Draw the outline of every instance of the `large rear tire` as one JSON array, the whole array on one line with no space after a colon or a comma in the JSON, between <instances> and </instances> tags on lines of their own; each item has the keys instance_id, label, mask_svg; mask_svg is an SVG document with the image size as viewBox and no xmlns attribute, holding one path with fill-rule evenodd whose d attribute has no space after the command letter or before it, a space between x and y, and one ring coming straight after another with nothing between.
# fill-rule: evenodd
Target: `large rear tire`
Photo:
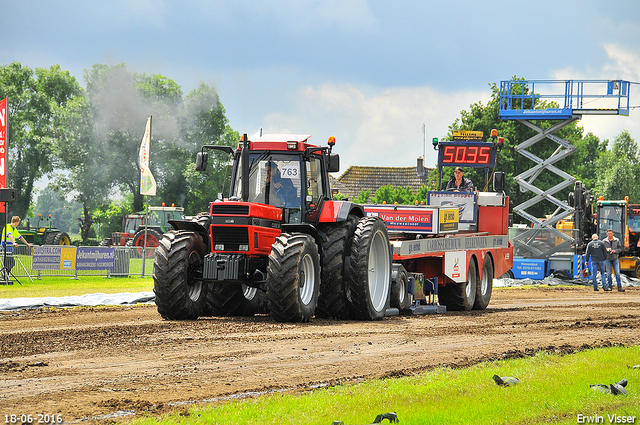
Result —
<instances>
[{"instance_id":1,"label":"large rear tire","mask_svg":"<svg viewBox=\"0 0 640 425\"><path fill-rule=\"evenodd\" d=\"M186 231L171 231L164 236L159 245L154 263L153 270L155 300L159 313L163 318L171 320L190 320L197 319L202 313L207 293L207 286L202 281L203 258L206 250L203 240L197 233Z\"/></svg>"},{"instance_id":2,"label":"large rear tire","mask_svg":"<svg viewBox=\"0 0 640 425\"><path fill-rule=\"evenodd\" d=\"M448 310L461 311L467 311L473 308L475 301L477 289L476 289L479 278L476 264L474 259L470 259L467 275L468 282L453 284L448 284L439 288L439 300L440 304L445 304Z\"/></svg>"},{"instance_id":3,"label":"large rear tire","mask_svg":"<svg viewBox=\"0 0 640 425\"><path fill-rule=\"evenodd\" d=\"M377 320L383 318L388 307L389 301L391 274L391 255L389 239L386 226L382 220L377 217L364 217L359 220L354 233L352 242L348 281L350 293L351 308L354 318L362 320Z\"/></svg>"},{"instance_id":4,"label":"large rear tire","mask_svg":"<svg viewBox=\"0 0 640 425\"><path fill-rule=\"evenodd\" d=\"M313 238L305 234L291 234L283 233L276 238L269 256L267 279L267 293L269 312L274 319L281 322L308 322L314 315L317 303L320 283L320 269L318 249Z\"/></svg>"},{"instance_id":5,"label":"large rear tire","mask_svg":"<svg viewBox=\"0 0 640 425\"><path fill-rule=\"evenodd\" d=\"M322 242L322 254L321 285L315 317L326 318L349 319L349 289L347 285L348 266L352 236L354 230L358 220L357 216L349 216L347 222L320 225L318 229Z\"/></svg>"},{"instance_id":6,"label":"large rear tire","mask_svg":"<svg viewBox=\"0 0 640 425\"><path fill-rule=\"evenodd\" d=\"M68 234L64 232L58 231L59 232L54 232L47 234L45 241L45 245L57 245L70 246L71 244L70 238Z\"/></svg>"},{"instance_id":7,"label":"large rear tire","mask_svg":"<svg viewBox=\"0 0 640 425\"><path fill-rule=\"evenodd\" d=\"M485 258L482 271L482 275L476 289L476 296L473 308L477 310L482 310L486 309L491 299L494 274L493 262L491 258L488 254Z\"/></svg>"}]
</instances>

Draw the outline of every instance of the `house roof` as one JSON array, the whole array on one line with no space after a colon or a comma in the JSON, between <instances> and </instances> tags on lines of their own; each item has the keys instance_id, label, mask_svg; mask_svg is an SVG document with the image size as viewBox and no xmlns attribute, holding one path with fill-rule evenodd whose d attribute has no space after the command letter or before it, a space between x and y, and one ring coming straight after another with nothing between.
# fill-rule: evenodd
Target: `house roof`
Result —
<instances>
[{"instance_id":1,"label":"house roof","mask_svg":"<svg viewBox=\"0 0 640 425\"><path fill-rule=\"evenodd\" d=\"M341 176L331 181L332 188L337 189L342 193L351 197L357 197L363 191L370 190L370 194L374 195L377 190L381 187L389 184L394 187L405 187L409 186L414 193L425 183L431 170L425 168L424 176L419 176L417 172L417 167L384 167L362 166L350 166Z\"/></svg>"}]
</instances>

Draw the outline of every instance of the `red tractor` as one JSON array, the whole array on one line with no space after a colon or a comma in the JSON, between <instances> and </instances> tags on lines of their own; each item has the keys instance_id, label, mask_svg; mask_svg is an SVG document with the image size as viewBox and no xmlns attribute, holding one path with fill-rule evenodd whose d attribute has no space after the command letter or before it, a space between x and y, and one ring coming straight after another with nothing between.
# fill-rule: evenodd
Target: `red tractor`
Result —
<instances>
[{"instance_id":1,"label":"red tractor","mask_svg":"<svg viewBox=\"0 0 640 425\"><path fill-rule=\"evenodd\" d=\"M166 319L195 319L201 316L251 315L265 305L275 321L307 322L314 316L370 320L381 319L389 306L392 269L392 256L387 228L380 218L366 216L362 206L346 201L332 201L328 173L339 171L339 156L331 152L336 140L331 136L327 148L309 144L307 135L264 135L249 141L245 133L236 149L227 146L205 145L196 157L196 170L206 170L209 149L226 152L234 157L229 199L211 202L209 213L192 220L172 220L173 230L164 235L158 247L153 271L155 296L159 313Z\"/></svg>"},{"instance_id":2,"label":"red tractor","mask_svg":"<svg viewBox=\"0 0 640 425\"><path fill-rule=\"evenodd\" d=\"M145 218L147 215L144 211L136 214L124 216L122 224L122 232L113 232L111 238L105 239L99 243L103 246L133 246L137 247L138 255L141 255L145 245L145 234L146 236L147 257L153 256L154 250L158 245L163 233L171 229L169 222L171 220L182 220L184 217L184 208L173 205L169 207L163 203L162 206L150 206L148 209L148 223L145 229Z\"/></svg>"}]
</instances>

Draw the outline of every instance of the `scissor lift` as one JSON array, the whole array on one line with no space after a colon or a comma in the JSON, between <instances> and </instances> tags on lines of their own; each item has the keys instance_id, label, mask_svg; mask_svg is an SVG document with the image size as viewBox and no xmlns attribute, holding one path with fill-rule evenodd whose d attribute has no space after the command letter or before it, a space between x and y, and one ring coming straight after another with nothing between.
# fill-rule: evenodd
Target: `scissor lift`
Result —
<instances>
[{"instance_id":1,"label":"scissor lift","mask_svg":"<svg viewBox=\"0 0 640 425\"><path fill-rule=\"evenodd\" d=\"M567 140L555 135L558 131L586 115L629 115L629 100L630 82L621 80L510 80L500 82L500 108L499 115L501 119L517 120L539 133L515 147L516 151L533 161L536 165L515 177L522 192L530 191L536 194L533 198L513 208L514 212L533 223L533 227L521 233L512 240L514 251L523 256L534 258L548 258L554 253L568 251L572 245L577 246L574 238L555 228L557 222L574 214L576 209L553 196L558 192L575 183L575 178L553 165L573 153L576 148ZM536 178L545 170L558 175L563 181L545 191L533 185ZM547 159L541 158L527 150L546 138L558 144L557 148ZM542 221L525 210L545 200L552 203L556 208L555 212ZM530 243L541 233L546 231L552 237L561 238L564 242L560 244L541 248ZM560 120L557 124L546 130L533 123L534 120Z\"/></svg>"}]
</instances>

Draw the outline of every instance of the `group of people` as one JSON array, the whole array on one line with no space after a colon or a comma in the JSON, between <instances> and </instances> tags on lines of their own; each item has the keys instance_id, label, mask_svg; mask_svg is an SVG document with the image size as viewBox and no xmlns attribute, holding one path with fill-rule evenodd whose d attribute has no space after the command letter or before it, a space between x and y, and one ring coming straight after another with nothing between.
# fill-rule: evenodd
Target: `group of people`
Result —
<instances>
[{"instance_id":1,"label":"group of people","mask_svg":"<svg viewBox=\"0 0 640 425\"><path fill-rule=\"evenodd\" d=\"M592 234L592 241L588 243L585 254L585 260L588 267L590 259L591 261L591 272L594 291L599 291L598 287L597 278L598 270L600 273L603 291L612 291L612 270L615 275L617 283L617 289L620 293L625 291L621 284L620 267L618 257L622 250L622 246L619 239L615 237L612 229L608 229L606 233L607 237L602 242L597 234Z\"/></svg>"}]
</instances>

